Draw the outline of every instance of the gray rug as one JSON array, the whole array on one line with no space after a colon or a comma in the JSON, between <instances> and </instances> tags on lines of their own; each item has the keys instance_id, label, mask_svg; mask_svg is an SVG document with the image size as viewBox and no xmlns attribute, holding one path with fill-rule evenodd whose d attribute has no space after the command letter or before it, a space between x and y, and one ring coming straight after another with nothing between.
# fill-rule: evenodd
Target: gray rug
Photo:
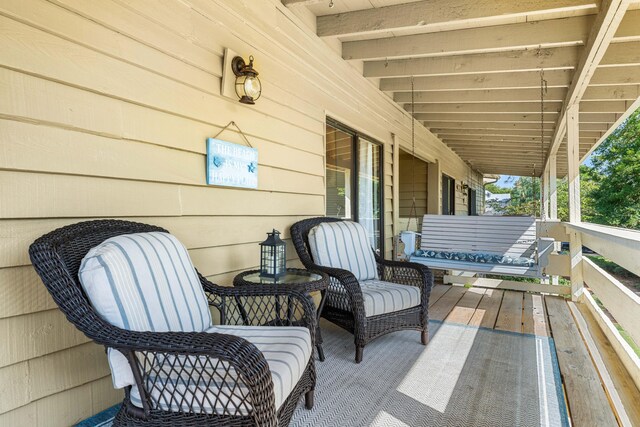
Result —
<instances>
[{"instance_id":1,"label":"gray rug","mask_svg":"<svg viewBox=\"0 0 640 427\"><path fill-rule=\"evenodd\" d=\"M427 347L420 346L418 332L398 332L380 338L365 347L363 363L357 365L353 363L354 352L352 336L325 321L322 326L324 331L326 362L317 364L318 380L315 396L316 403L313 411L307 411L300 404L290 425L298 427L307 426L412 426L568 426L557 361L552 339L448 323L430 322L431 341Z\"/></svg>"},{"instance_id":2,"label":"gray rug","mask_svg":"<svg viewBox=\"0 0 640 427\"><path fill-rule=\"evenodd\" d=\"M447 323L430 322L431 341L427 348L419 344L419 332L410 331L394 333L380 338L365 347L363 363L357 365L353 362L354 352L352 336L324 320L322 324L326 361L316 363L318 377L313 411L307 411L300 403L291 422L292 427L315 426L343 427L390 426L404 427L437 426L493 427L536 426L569 426L564 402L553 339ZM111 426L112 414L102 417L98 414L80 425L106 427Z\"/></svg>"}]
</instances>

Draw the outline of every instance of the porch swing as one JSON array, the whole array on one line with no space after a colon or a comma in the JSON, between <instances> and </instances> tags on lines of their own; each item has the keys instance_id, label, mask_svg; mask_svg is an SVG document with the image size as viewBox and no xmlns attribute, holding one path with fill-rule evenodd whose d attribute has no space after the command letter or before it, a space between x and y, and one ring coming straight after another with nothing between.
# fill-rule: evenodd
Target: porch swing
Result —
<instances>
[{"instance_id":1,"label":"porch swing","mask_svg":"<svg viewBox=\"0 0 640 427\"><path fill-rule=\"evenodd\" d=\"M543 238L538 235L534 210L532 217L468 216L424 215L421 235L408 230L412 217L410 216L407 228L398 238L404 245L403 258L413 262L420 263L434 269L460 271L473 273L545 278L544 268L549 264L549 255L553 249L554 238ZM544 105L547 83L544 77L544 69L540 71L541 162L544 163ZM413 125L414 97L413 77L412 80L412 147L415 155L415 133ZM416 221L415 192L410 213ZM536 164L532 163L533 178L536 174ZM536 210L536 204L532 202L532 207Z\"/></svg>"}]
</instances>

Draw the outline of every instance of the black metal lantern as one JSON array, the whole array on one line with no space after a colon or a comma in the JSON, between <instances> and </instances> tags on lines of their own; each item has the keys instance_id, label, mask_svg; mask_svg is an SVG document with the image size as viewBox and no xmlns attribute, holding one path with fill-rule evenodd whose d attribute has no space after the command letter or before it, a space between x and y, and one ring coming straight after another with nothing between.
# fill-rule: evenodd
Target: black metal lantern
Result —
<instances>
[{"instance_id":1,"label":"black metal lantern","mask_svg":"<svg viewBox=\"0 0 640 427\"><path fill-rule=\"evenodd\" d=\"M261 249L260 276L263 277L277 279L286 274L286 243L279 238L280 232L274 229L271 233L267 233L268 237L264 242L260 243Z\"/></svg>"},{"instance_id":2,"label":"black metal lantern","mask_svg":"<svg viewBox=\"0 0 640 427\"><path fill-rule=\"evenodd\" d=\"M254 102L260 97L262 88L261 83L258 77L258 72L253 67L254 56L249 57L250 63L246 64L243 58L237 55L232 61L232 67L233 71L236 76L235 89L237 95L240 99L239 102L252 105L256 103Z\"/></svg>"}]
</instances>

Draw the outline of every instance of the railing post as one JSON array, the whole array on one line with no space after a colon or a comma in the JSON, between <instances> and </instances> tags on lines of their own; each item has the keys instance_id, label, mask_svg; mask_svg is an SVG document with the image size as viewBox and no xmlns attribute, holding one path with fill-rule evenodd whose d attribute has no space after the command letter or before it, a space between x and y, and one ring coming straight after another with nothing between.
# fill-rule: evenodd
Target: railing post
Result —
<instances>
[{"instance_id":1,"label":"railing post","mask_svg":"<svg viewBox=\"0 0 640 427\"><path fill-rule=\"evenodd\" d=\"M568 178L569 214L569 223L581 223L580 188L580 176L579 167L580 163L579 150L579 104L576 103L570 106L567 111L567 145L568 167L567 180ZM569 230L570 242L571 278L572 296L572 300L576 300L582 295L583 291L582 252L582 243L581 234L573 229Z\"/></svg>"},{"instance_id":2,"label":"railing post","mask_svg":"<svg viewBox=\"0 0 640 427\"><path fill-rule=\"evenodd\" d=\"M550 215L550 207L549 203L550 187L549 185L550 181L549 166L548 163L544 170L542 181L542 201L543 199L541 218L545 220L549 219Z\"/></svg>"},{"instance_id":3,"label":"railing post","mask_svg":"<svg viewBox=\"0 0 640 427\"><path fill-rule=\"evenodd\" d=\"M549 155L548 163L549 183L549 219L558 219L557 194L557 173L556 168L557 164L556 153Z\"/></svg>"}]
</instances>

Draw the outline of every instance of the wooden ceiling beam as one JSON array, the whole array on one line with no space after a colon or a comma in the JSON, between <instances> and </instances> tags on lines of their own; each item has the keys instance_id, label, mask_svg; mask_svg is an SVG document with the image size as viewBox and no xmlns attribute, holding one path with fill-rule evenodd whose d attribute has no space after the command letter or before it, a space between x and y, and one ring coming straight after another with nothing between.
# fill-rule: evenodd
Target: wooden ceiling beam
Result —
<instances>
[{"instance_id":1,"label":"wooden ceiling beam","mask_svg":"<svg viewBox=\"0 0 640 427\"><path fill-rule=\"evenodd\" d=\"M460 135L450 134L439 134L440 139L454 142L459 141L462 143L469 142L480 144L485 141L522 143L535 143L539 145L540 135L521 136L513 135L504 136L490 135L468 135L464 134ZM551 140L551 136L544 135L544 141L546 142Z\"/></svg>"},{"instance_id":2,"label":"wooden ceiling beam","mask_svg":"<svg viewBox=\"0 0 640 427\"><path fill-rule=\"evenodd\" d=\"M540 138L540 131L532 130L517 131L519 130L500 131L487 129L476 130L470 129L431 129L431 133L436 133L440 139L461 139L458 137L467 137L471 138L486 137L498 139L509 139L513 137L521 137ZM599 138L603 132L593 131L581 131L580 133L581 137ZM553 135L553 129L544 129L544 140L550 140Z\"/></svg>"},{"instance_id":3,"label":"wooden ceiling beam","mask_svg":"<svg viewBox=\"0 0 640 427\"><path fill-rule=\"evenodd\" d=\"M415 104L433 104L494 103L498 102L509 103L540 102L540 89L505 89L453 91L425 91L415 92L414 97ZM604 86L589 86L581 101L635 101L640 95L640 83L636 85ZM563 102L567 92L567 88L558 87L549 88L545 96L545 102ZM402 105L411 104L411 92L394 92L394 100Z\"/></svg>"},{"instance_id":4,"label":"wooden ceiling beam","mask_svg":"<svg viewBox=\"0 0 640 427\"><path fill-rule=\"evenodd\" d=\"M413 57L440 56L532 49L539 47L558 47L585 44L596 16L590 15L521 23L481 28L471 28L459 30L342 42L342 55L345 60L374 60L397 59ZM640 10L633 10L626 14L612 42L635 41L640 40Z\"/></svg>"},{"instance_id":5,"label":"wooden ceiling beam","mask_svg":"<svg viewBox=\"0 0 640 427\"><path fill-rule=\"evenodd\" d=\"M539 91L540 79L539 71L512 73L507 72L469 75L435 76L415 77L414 82L414 89L416 94L422 91L440 91L503 90L509 89L514 90L535 89ZM595 71L590 83L590 87L601 86L637 86L640 81L640 66L618 67L602 68ZM544 73L550 89L560 87L566 88L570 86L573 74L571 70L549 70ZM411 92L411 79L406 77L398 78L383 78L380 82L380 89L384 91L401 92Z\"/></svg>"},{"instance_id":6,"label":"wooden ceiling beam","mask_svg":"<svg viewBox=\"0 0 640 427\"><path fill-rule=\"evenodd\" d=\"M415 2L317 17L317 33L319 37L334 36L342 36L352 34L369 34L392 31L419 28L428 31L442 31L463 28L499 25L535 20L537 16L548 17L551 12L562 16L594 13L597 9L597 3L592 0L560 0L552 2L533 0L503 1L486 0L425 0Z\"/></svg>"},{"instance_id":7,"label":"wooden ceiling beam","mask_svg":"<svg viewBox=\"0 0 640 427\"><path fill-rule=\"evenodd\" d=\"M424 91L414 93L414 100L415 104L432 103L440 104L445 103L482 103L505 102L539 102L540 96L540 88L534 89L507 89L479 90L426 92ZM550 102L563 102L567 89L560 87L548 88L548 91L544 98ZM411 104L411 92L396 92L393 99L400 104Z\"/></svg>"},{"instance_id":8,"label":"wooden ceiling beam","mask_svg":"<svg viewBox=\"0 0 640 427\"><path fill-rule=\"evenodd\" d=\"M495 122L474 122L452 121L443 122L433 121L427 121L422 123L428 128L444 128L467 129L507 130L509 129L518 130L533 130L540 131L540 123L533 122L523 123L517 122L513 123ZM607 131L608 127L606 124L594 123L581 123L581 130L600 131ZM549 129L553 129L553 126L549 126Z\"/></svg>"},{"instance_id":9,"label":"wooden ceiling beam","mask_svg":"<svg viewBox=\"0 0 640 427\"><path fill-rule=\"evenodd\" d=\"M487 122L498 123L502 122L513 123L524 123L529 122L537 124L540 123L541 118L539 114L495 113L491 113L462 115L453 113L416 113L414 116L417 120L431 122L440 122L444 121L461 122ZM580 123L612 123L616 122L621 113L580 113ZM554 113L544 113L544 122L549 124L548 126L553 127L558 114Z\"/></svg>"},{"instance_id":10,"label":"wooden ceiling beam","mask_svg":"<svg viewBox=\"0 0 640 427\"><path fill-rule=\"evenodd\" d=\"M440 113L463 114L492 113L513 113L540 114L540 101L537 102L525 102L519 103L515 102L503 103L475 103L457 104L452 103L442 104L417 104L412 107L416 113ZM580 104L580 112L607 113L623 113L634 101L595 101L585 102ZM559 113L562 106L561 102L553 102L545 101L543 110L547 113ZM405 104L405 110L410 112L412 109L411 104Z\"/></svg>"},{"instance_id":11,"label":"wooden ceiling beam","mask_svg":"<svg viewBox=\"0 0 640 427\"><path fill-rule=\"evenodd\" d=\"M591 86L587 88L582 98L582 102L589 101L597 101L601 100L605 101L612 100L634 100L640 98L640 83L636 85L616 86Z\"/></svg>"},{"instance_id":12,"label":"wooden ceiling beam","mask_svg":"<svg viewBox=\"0 0 640 427\"><path fill-rule=\"evenodd\" d=\"M420 77L414 78L414 88L415 92L424 91L445 91L468 90L515 89L539 89L540 83L539 71L528 72L512 73L508 72L467 75L436 76ZM380 82L380 89L384 91L390 91L397 92L402 91L411 92L411 79L406 77L398 78L383 78ZM545 73L549 88L560 87L568 87L571 82L572 70L554 70Z\"/></svg>"},{"instance_id":13,"label":"wooden ceiling beam","mask_svg":"<svg viewBox=\"0 0 640 427\"><path fill-rule=\"evenodd\" d=\"M579 16L569 18L529 22L508 25L411 35L379 39L361 40L342 43L342 57L347 60L398 59L412 57L441 56L532 49L539 47L555 47L579 45L586 42L591 24L595 18L591 16Z\"/></svg>"},{"instance_id":14,"label":"wooden ceiling beam","mask_svg":"<svg viewBox=\"0 0 640 427\"><path fill-rule=\"evenodd\" d=\"M530 122L538 124L541 120L540 113L536 114L498 113L471 114L466 116L452 113L417 113L413 116L418 120L423 121L442 121L465 122L491 122L495 123L504 122L521 123ZM557 113L544 113L544 119L545 123L549 123L549 126L553 126L557 117Z\"/></svg>"},{"instance_id":15,"label":"wooden ceiling beam","mask_svg":"<svg viewBox=\"0 0 640 427\"><path fill-rule=\"evenodd\" d=\"M536 71L542 68L546 70L554 70L573 69L578 61L582 47L576 46L536 49L506 52L499 52L479 54L392 60L388 61L369 61L364 63L363 73L365 77L372 78L404 77L415 76L428 76L506 72L515 72Z\"/></svg>"},{"instance_id":16,"label":"wooden ceiling beam","mask_svg":"<svg viewBox=\"0 0 640 427\"><path fill-rule=\"evenodd\" d=\"M625 66L623 67L612 67L598 68L594 73L589 84L590 87L599 86L636 85L640 82L640 66Z\"/></svg>"},{"instance_id":17,"label":"wooden ceiling beam","mask_svg":"<svg viewBox=\"0 0 640 427\"><path fill-rule=\"evenodd\" d=\"M487 113L539 113L541 107L539 99L538 102L523 102L519 103L515 102L501 103L497 102L491 103L474 103L456 104L452 103L442 104L417 104L413 106L413 110L417 113L427 112L428 113L451 113L464 114ZM544 105L544 111L548 113L558 113L562 106L561 102L550 102L546 101ZM411 104L405 104L405 110L411 112L412 108ZM625 101L617 101L624 103ZM623 107L622 111L626 110Z\"/></svg>"},{"instance_id":18,"label":"wooden ceiling beam","mask_svg":"<svg viewBox=\"0 0 640 427\"><path fill-rule=\"evenodd\" d=\"M621 66L625 67L633 65L640 65L640 41L628 41L630 42L612 43L610 44L605 54L599 64L597 68L619 67Z\"/></svg>"},{"instance_id":19,"label":"wooden ceiling beam","mask_svg":"<svg viewBox=\"0 0 640 427\"><path fill-rule=\"evenodd\" d=\"M566 133L567 113L568 109L580 101L596 71L598 66L605 55L614 36L625 14L629 4L630 0L603 0L586 45L579 62L563 105L563 109L557 120L553 142L548 153L548 157L556 153Z\"/></svg>"}]
</instances>

